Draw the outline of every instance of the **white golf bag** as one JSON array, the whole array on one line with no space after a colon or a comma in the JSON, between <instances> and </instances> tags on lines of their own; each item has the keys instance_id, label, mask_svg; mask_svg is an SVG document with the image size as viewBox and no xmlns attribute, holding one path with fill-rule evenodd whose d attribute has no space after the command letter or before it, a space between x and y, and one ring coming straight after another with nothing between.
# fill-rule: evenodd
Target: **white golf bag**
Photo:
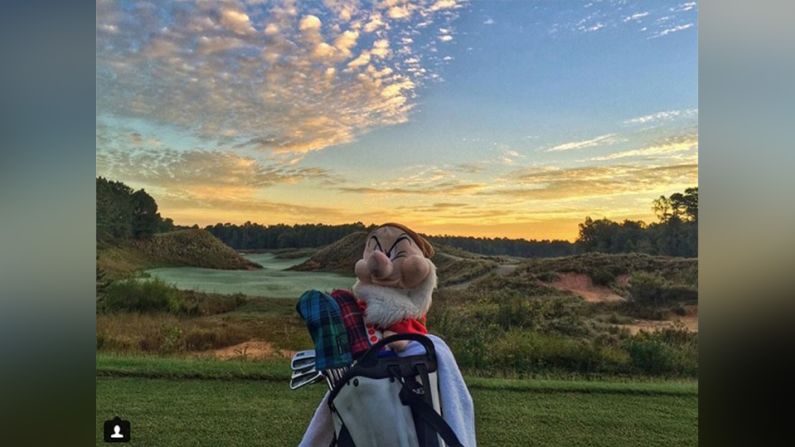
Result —
<instances>
[{"instance_id":1,"label":"white golf bag","mask_svg":"<svg viewBox=\"0 0 795 447\"><path fill-rule=\"evenodd\" d=\"M336 380L328 381L332 387L328 401L334 423L335 436L331 446L347 447L463 447L454 432L442 417L437 376L437 361L433 342L427 337L417 334L398 334L384 339L375 344L356 361ZM425 354L400 357L396 356L378 356L381 349L388 344L399 340L410 340L419 342L425 349Z\"/></svg>"}]
</instances>

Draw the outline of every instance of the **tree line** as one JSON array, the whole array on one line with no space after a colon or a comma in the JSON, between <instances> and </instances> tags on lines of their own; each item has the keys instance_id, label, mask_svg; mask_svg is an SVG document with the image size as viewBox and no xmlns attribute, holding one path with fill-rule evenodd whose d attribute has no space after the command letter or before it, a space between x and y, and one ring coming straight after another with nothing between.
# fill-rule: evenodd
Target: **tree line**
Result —
<instances>
[{"instance_id":1,"label":"tree line","mask_svg":"<svg viewBox=\"0 0 795 447\"><path fill-rule=\"evenodd\" d=\"M577 252L576 244L563 240L534 240L499 238L474 237L442 235L427 237L431 242L444 244L475 253L486 255L504 255L520 257L555 257L572 255Z\"/></svg>"},{"instance_id":2,"label":"tree line","mask_svg":"<svg viewBox=\"0 0 795 447\"><path fill-rule=\"evenodd\" d=\"M603 252L610 253L637 252L660 255L695 257L697 253L698 188L694 187L667 197L661 196L651 203L659 221L648 225L644 222L628 220L617 222L605 218L597 220L587 217L579 226L579 236L575 242L560 240L535 240L444 235L426 236L432 243L440 243L475 253L487 255L505 255L521 257L555 257L587 252ZM353 232L371 230L373 226L367 226L360 222L340 225L308 224L288 225L284 224L268 225L247 222L241 225L226 223L207 226L206 229L231 247L240 250L254 250L288 248L312 248L330 244Z\"/></svg>"},{"instance_id":3,"label":"tree line","mask_svg":"<svg viewBox=\"0 0 795 447\"><path fill-rule=\"evenodd\" d=\"M154 198L142 189L134 190L122 182L109 180L99 176L96 180L96 237L99 242L117 242L129 239L146 239L158 232L169 231L176 229L171 218L163 219L159 214L157 204Z\"/></svg>"},{"instance_id":4,"label":"tree line","mask_svg":"<svg viewBox=\"0 0 795 447\"><path fill-rule=\"evenodd\" d=\"M698 187L687 188L683 193L675 193L667 197L661 196L653 201L652 207L659 221L648 225L642 221L626 220L620 223L606 219L593 220L589 217L579 225L579 236L576 243L580 250L586 252L603 252L608 253L639 252L658 255L697 257L698 253Z\"/></svg>"},{"instance_id":5,"label":"tree line","mask_svg":"<svg viewBox=\"0 0 795 447\"><path fill-rule=\"evenodd\" d=\"M444 235L427 236L432 243L443 244L483 255L505 255L521 257L555 257L587 252L601 252L610 253L637 252L660 255L696 257L698 253L698 187L693 187L666 197L662 195L651 203L659 222L648 224L642 221L625 220L619 223L605 218L596 220L588 216L579 226L579 235L575 242L560 240L535 240ZM115 242L126 239L146 239L158 232L165 232L188 227L174 225L172 219L160 217L156 200L142 189L135 190L121 182L98 177L96 181L97 191L97 240L101 242ZM374 226L359 222L339 225L313 224L279 224L269 225L247 222L241 225L224 223L206 226L206 230L231 247L238 250L258 250L288 248L315 248L330 244L354 232L371 230Z\"/></svg>"},{"instance_id":6,"label":"tree line","mask_svg":"<svg viewBox=\"0 0 795 447\"><path fill-rule=\"evenodd\" d=\"M266 225L249 222L239 225L228 223L220 223L204 228L230 247L239 250L253 250L291 248L313 248L330 244L352 233L369 229L363 223L359 222L351 224L334 225L316 224L302 224L290 225L282 224Z\"/></svg>"}]
</instances>

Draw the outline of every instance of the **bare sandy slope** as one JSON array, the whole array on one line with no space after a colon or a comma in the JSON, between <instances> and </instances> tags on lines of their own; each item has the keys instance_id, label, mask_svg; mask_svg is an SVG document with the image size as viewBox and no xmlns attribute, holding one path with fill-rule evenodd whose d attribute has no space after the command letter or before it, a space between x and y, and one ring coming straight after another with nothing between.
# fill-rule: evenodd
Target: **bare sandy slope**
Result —
<instances>
[{"instance_id":1,"label":"bare sandy slope","mask_svg":"<svg viewBox=\"0 0 795 447\"><path fill-rule=\"evenodd\" d=\"M595 285L592 280L588 275L575 273L560 273L558 280L547 284L555 288L573 293L590 302L610 302L623 301L626 300L608 287Z\"/></svg>"},{"instance_id":2,"label":"bare sandy slope","mask_svg":"<svg viewBox=\"0 0 795 447\"><path fill-rule=\"evenodd\" d=\"M250 359L259 360L271 358L291 358L294 352L285 350L275 349L270 342L258 340L250 340L239 344L219 349L204 351L202 354L222 360L237 359Z\"/></svg>"}]
</instances>

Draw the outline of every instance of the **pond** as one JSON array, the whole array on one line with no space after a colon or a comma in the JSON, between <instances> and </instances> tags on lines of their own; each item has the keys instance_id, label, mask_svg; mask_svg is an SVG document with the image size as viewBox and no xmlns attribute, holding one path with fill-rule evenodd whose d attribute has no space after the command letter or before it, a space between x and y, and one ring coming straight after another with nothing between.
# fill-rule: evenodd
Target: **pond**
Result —
<instances>
[{"instance_id":1,"label":"pond","mask_svg":"<svg viewBox=\"0 0 795 447\"><path fill-rule=\"evenodd\" d=\"M285 259L276 257L273 253L242 254L246 258L263 266L262 270L224 270L190 267L157 268L145 271L152 277L157 277L180 289L195 290L204 292L228 294L241 293L245 295L287 299L297 299L306 289L315 289L327 291L337 288L350 288L355 281L354 277L331 273L290 271L285 269L303 262L308 258Z\"/></svg>"}]
</instances>

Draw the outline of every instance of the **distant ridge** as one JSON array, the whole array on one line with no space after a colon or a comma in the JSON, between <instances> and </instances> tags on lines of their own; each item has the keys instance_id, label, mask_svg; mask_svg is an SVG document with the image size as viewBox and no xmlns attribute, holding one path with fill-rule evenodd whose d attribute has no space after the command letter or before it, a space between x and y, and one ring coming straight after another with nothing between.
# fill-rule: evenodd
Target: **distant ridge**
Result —
<instances>
[{"instance_id":1,"label":"distant ridge","mask_svg":"<svg viewBox=\"0 0 795 447\"><path fill-rule=\"evenodd\" d=\"M368 233L364 231L359 231L348 235L339 240L320 249L306 261L298 265L291 267L290 270L303 271L322 271L348 274L352 274L355 264L362 256L366 238Z\"/></svg>"},{"instance_id":2,"label":"distant ridge","mask_svg":"<svg viewBox=\"0 0 795 447\"><path fill-rule=\"evenodd\" d=\"M439 244L434 244L436 253L432 259L437 268L440 286L445 286L459 284L490 272L497 267L499 258L473 254L459 249ZM340 273L348 275L353 273L355 264L362 256L367 234L364 230L346 236L339 240L320 249L304 263L291 267L290 270L303 271L319 271Z\"/></svg>"},{"instance_id":3,"label":"distant ridge","mask_svg":"<svg viewBox=\"0 0 795 447\"><path fill-rule=\"evenodd\" d=\"M250 270L263 268L261 266L246 259L205 230L199 229L187 229L155 234L151 239L126 241L118 245L108 245L98 248L98 257L97 264L100 269L112 278L117 278L127 276L137 271L157 267L187 266L229 270L239 269Z\"/></svg>"}]
</instances>

